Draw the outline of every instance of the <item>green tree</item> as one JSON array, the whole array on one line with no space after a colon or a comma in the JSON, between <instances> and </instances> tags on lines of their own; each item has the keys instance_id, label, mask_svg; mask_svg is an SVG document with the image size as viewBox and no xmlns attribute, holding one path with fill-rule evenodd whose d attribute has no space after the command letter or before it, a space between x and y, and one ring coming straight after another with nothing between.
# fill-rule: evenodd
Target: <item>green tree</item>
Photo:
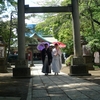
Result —
<instances>
[{"instance_id":1,"label":"green tree","mask_svg":"<svg viewBox=\"0 0 100 100\"><path fill-rule=\"evenodd\" d=\"M88 43L88 45L90 45L92 51L96 51L97 49L98 48L99 48L100 50L100 45L99 47L100 43L99 41L100 39L100 32L99 28L100 22L99 23L100 17L99 19L100 13L99 12L100 8L99 4L100 6L99 0L86 0L88 1L84 1L80 3L80 19L81 29L81 33L86 39ZM94 43L95 40L99 40L95 42ZM98 46L97 48L97 43L98 45Z\"/></svg>"},{"instance_id":2,"label":"green tree","mask_svg":"<svg viewBox=\"0 0 100 100\"><path fill-rule=\"evenodd\" d=\"M15 0L7 0L7 2L4 1L6 0L0 0L0 11L1 15L0 24L0 34L3 38L7 44L8 44L10 32L10 21L6 21L2 20L5 18L6 20L8 17L7 13L6 15L5 13L9 7L14 7L14 9L17 5L17 1L16 3ZM11 31L12 35L12 37L16 35L13 34L13 31ZM5 14L5 16L3 15L1 14ZM14 28L14 27L13 26L13 28Z\"/></svg>"},{"instance_id":3,"label":"green tree","mask_svg":"<svg viewBox=\"0 0 100 100\"><path fill-rule=\"evenodd\" d=\"M58 14L53 14L52 16L48 16L44 22L40 23L36 26L36 31L40 31L45 34L51 34L57 39L59 40L57 41L60 41L66 44L66 46L67 44L66 49L63 49L64 51L68 53L68 54L73 53L73 49L71 48L73 48L72 35L72 24L71 26L72 21L71 14L67 13L60 13ZM68 0L63 2L62 1L61 5L66 6L64 5L70 4L71 1Z\"/></svg>"},{"instance_id":4,"label":"green tree","mask_svg":"<svg viewBox=\"0 0 100 100\"><path fill-rule=\"evenodd\" d=\"M53 16L48 16L48 18L46 18L43 22L38 24L36 27L36 31L40 31L44 33L45 34L51 34L60 41L66 44L67 45L65 49L66 52L70 54L73 52L73 43L72 39L73 41L72 30L72 17L70 12L70 14L68 13L58 13L60 14L51 15ZM99 7L100 3L99 0L79 0L79 9L80 17L79 15L80 25L80 33L84 38L85 36L85 38L88 43L95 39L96 39L100 40L100 28L99 30L100 24L100 16L99 18L100 14L99 12L100 10L100 5ZM64 0L61 4L62 6L66 6L67 4L71 4L71 0ZM99 42L98 40L98 44L100 44ZM94 42L93 42L94 44L96 43Z\"/></svg>"}]
</instances>

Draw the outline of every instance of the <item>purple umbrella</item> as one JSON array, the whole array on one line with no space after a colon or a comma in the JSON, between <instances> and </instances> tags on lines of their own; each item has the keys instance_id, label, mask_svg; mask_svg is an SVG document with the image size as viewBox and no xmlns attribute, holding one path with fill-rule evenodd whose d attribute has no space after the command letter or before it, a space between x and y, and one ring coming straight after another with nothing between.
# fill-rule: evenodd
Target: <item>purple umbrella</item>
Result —
<instances>
[{"instance_id":1,"label":"purple umbrella","mask_svg":"<svg viewBox=\"0 0 100 100\"><path fill-rule=\"evenodd\" d=\"M42 43L38 44L37 49L41 51L42 50L45 48L45 44L48 44L48 47L51 45L47 42L40 42Z\"/></svg>"}]
</instances>

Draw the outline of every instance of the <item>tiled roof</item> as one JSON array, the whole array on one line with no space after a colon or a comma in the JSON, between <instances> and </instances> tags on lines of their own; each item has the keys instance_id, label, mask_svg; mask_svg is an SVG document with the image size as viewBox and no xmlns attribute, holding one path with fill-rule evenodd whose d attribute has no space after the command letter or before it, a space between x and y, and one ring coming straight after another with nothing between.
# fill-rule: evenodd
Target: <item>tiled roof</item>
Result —
<instances>
[{"instance_id":1,"label":"tiled roof","mask_svg":"<svg viewBox=\"0 0 100 100\"><path fill-rule=\"evenodd\" d=\"M32 37L38 38L36 39L40 42L50 42L48 43L56 42L58 40L51 36L42 36L35 33L29 37L33 38Z\"/></svg>"}]
</instances>

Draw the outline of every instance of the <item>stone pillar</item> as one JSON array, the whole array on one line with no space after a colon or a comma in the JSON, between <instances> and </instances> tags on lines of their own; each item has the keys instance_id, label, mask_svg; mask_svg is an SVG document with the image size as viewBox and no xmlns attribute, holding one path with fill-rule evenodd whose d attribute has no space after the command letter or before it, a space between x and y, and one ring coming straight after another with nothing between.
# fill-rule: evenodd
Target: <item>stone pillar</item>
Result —
<instances>
[{"instance_id":1,"label":"stone pillar","mask_svg":"<svg viewBox=\"0 0 100 100\"><path fill-rule=\"evenodd\" d=\"M72 0L72 11L73 25L73 33L74 47L74 56L77 57L81 57L81 48L80 35L80 31L79 18L78 5L78 0Z\"/></svg>"},{"instance_id":2,"label":"stone pillar","mask_svg":"<svg viewBox=\"0 0 100 100\"><path fill-rule=\"evenodd\" d=\"M18 60L16 61L15 68L13 70L13 77L30 77L30 68L28 68L28 61L26 61L25 56L25 21L24 6L24 0L18 0Z\"/></svg>"},{"instance_id":3,"label":"stone pillar","mask_svg":"<svg viewBox=\"0 0 100 100\"><path fill-rule=\"evenodd\" d=\"M86 65L85 66L84 61L82 55L81 44L80 35L80 31L79 16L79 11L78 4L78 0L72 0L72 12L73 26L73 34L74 48L74 55L72 63L72 66L70 68L70 74L68 75L75 75L73 76L82 75L91 75L87 73L89 72L88 71Z\"/></svg>"}]
</instances>

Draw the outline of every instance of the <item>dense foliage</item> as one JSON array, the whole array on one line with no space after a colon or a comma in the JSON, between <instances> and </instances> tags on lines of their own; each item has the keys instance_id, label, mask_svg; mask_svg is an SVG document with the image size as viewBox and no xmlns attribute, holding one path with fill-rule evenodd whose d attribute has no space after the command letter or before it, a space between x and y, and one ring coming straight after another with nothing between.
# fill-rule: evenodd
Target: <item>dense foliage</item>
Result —
<instances>
[{"instance_id":1,"label":"dense foliage","mask_svg":"<svg viewBox=\"0 0 100 100\"><path fill-rule=\"evenodd\" d=\"M17 4L16 0L0 0L0 15L1 13L0 18L0 34L3 38L7 45L8 46L12 45L15 41L16 43L17 37ZM26 19L30 19L30 17L34 17L35 16L33 13L32 15L29 15L25 16ZM29 33L30 31L30 34L32 29L28 28L27 27L25 31ZM29 39L30 41L29 37L26 37L26 41L28 44Z\"/></svg>"},{"instance_id":2,"label":"dense foliage","mask_svg":"<svg viewBox=\"0 0 100 100\"><path fill-rule=\"evenodd\" d=\"M99 29L100 25L100 0L78 0L79 2L79 11L80 17L79 15L80 25L80 33L85 39L88 43L91 48L91 49L93 52L97 50L97 49L93 46L98 46L96 45L95 44L95 43L96 42L92 42L94 45L91 45L91 40L92 41L95 41L96 38L98 41L96 43L98 43L99 46L98 47L99 50L100 48L100 27ZM63 50L68 54L72 54L73 52L73 44L72 27L72 17L71 13L60 13L58 14L53 14L52 16L48 16L43 22L38 24L36 27L36 31L41 31L45 34L51 34L60 41L66 44L67 45L65 49ZM60 4L63 6L67 6L65 5L71 4L71 0L65 0Z\"/></svg>"},{"instance_id":3,"label":"dense foliage","mask_svg":"<svg viewBox=\"0 0 100 100\"><path fill-rule=\"evenodd\" d=\"M13 30L15 28L14 24L13 26L11 26L11 22L7 20L9 17L7 14L8 13L6 13L9 8L9 7L13 7L13 10L17 5L17 3L13 0L7 0L7 2L4 0L0 0L0 15L1 13L0 20L0 34L3 38L7 45L8 47L9 43L9 39L12 41L10 42L14 42L12 40L13 37L15 37ZM14 18L13 22L15 23L16 22ZM11 29L12 27L12 31Z\"/></svg>"}]
</instances>

